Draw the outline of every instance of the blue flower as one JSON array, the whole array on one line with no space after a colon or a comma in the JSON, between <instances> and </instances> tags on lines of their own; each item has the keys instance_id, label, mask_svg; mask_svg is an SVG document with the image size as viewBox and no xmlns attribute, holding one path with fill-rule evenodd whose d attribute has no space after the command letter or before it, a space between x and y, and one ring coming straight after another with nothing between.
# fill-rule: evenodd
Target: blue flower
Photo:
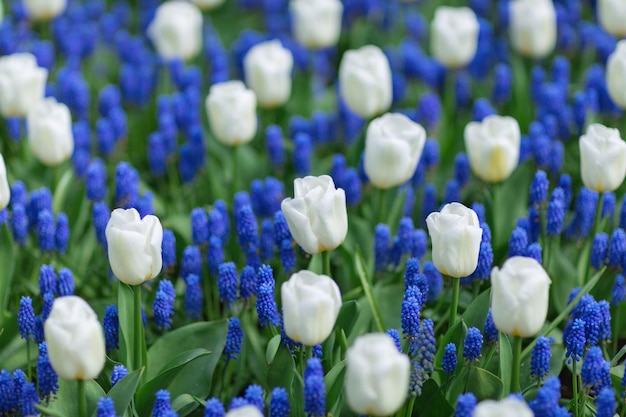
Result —
<instances>
[{"instance_id":1,"label":"blue flower","mask_svg":"<svg viewBox=\"0 0 626 417\"><path fill-rule=\"evenodd\" d=\"M254 384L250 384L246 389L244 394L244 398L248 401L249 404L255 406L263 415L264 409L264 394L263 389L260 385Z\"/></svg>"},{"instance_id":2,"label":"blue flower","mask_svg":"<svg viewBox=\"0 0 626 417\"><path fill-rule=\"evenodd\" d=\"M139 174L128 162L119 162L116 168L115 183L115 202L117 207L121 207L127 209L135 206L139 197Z\"/></svg>"},{"instance_id":3,"label":"blue flower","mask_svg":"<svg viewBox=\"0 0 626 417\"><path fill-rule=\"evenodd\" d=\"M58 376L52 367L48 355L47 345L45 341L39 344L39 352L37 364L38 390L40 397L45 398L55 394L59 388L58 381Z\"/></svg>"},{"instance_id":4,"label":"blue flower","mask_svg":"<svg viewBox=\"0 0 626 417\"><path fill-rule=\"evenodd\" d=\"M228 321L228 328L224 350L225 360L233 359L237 359L242 347L243 339L244 334L240 326L240 322L239 318L231 317Z\"/></svg>"},{"instance_id":5,"label":"blue flower","mask_svg":"<svg viewBox=\"0 0 626 417\"><path fill-rule=\"evenodd\" d=\"M535 399L530 401L529 405L536 417L555 417L561 414L558 414L561 385L558 377L552 376L546 380L543 386L539 390Z\"/></svg>"},{"instance_id":6,"label":"blue flower","mask_svg":"<svg viewBox=\"0 0 626 417\"><path fill-rule=\"evenodd\" d=\"M498 341L499 337L499 333L497 328L495 326L493 319L491 307L488 312L486 320L483 331L486 339L488 343L492 343Z\"/></svg>"},{"instance_id":7,"label":"blue flower","mask_svg":"<svg viewBox=\"0 0 626 417\"><path fill-rule=\"evenodd\" d=\"M297 176L302 177L310 174L311 170L311 158L313 149L312 140L310 136L304 133L298 133L293 140L295 147L292 156L294 166Z\"/></svg>"},{"instance_id":8,"label":"blue flower","mask_svg":"<svg viewBox=\"0 0 626 417\"><path fill-rule=\"evenodd\" d=\"M374 244L375 266L377 272L384 270L388 264L389 260L390 253L391 239L391 235L389 227L385 224L380 223L375 227Z\"/></svg>"},{"instance_id":9,"label":"blue flower","mask_svg":"<svg viewBox=\"0 0 626 417\"><path fill-rule=\"evenodd\" d=\"M156 392L156 399L153 406L152 413L152 417L169 417L168 413L173 410L170 401L170 394L166 389L162 389Z\"/></svg>"},{"instance_id":10,"label":"blue flower","mask_svg":"<svg viewBox=\"0 0 626 417\"><path fill-rule=\"evenodd\" d=\"M540 336L537 340L536 344L531 353L531 368L530 375L542 380L550 371L550 363L551 353L550 344L552 343L552 339L542 336Z\"/></svg>"},{"instance_id":11,"label":"blue flower","mask_svg":"<svg viewBox=\"0 0 626 417\"><path fill-rule=\"evenodd\" d=\"M422 295L420 291L417 287L410 287L406 289L401 308L401 317L402 329L405 336L414 341L419 333L420 327L420 314L422 303Z\"/></svg>"},{"instance_id":12,"label":"blue flower","mask_svg":"<svg viewBox=\"0 0 626 417\"><path fill-rule=\"evenodd\" d=\"M171 270L175 266L176 262L176 239L173 231L168 229L163 229L162 250L162 261L164 270Z\"/></svg>"},{"instance_id":13,"label":"blue flower","mask_svg":"<svg viewBox=\"0 0 626 417\"><path fill-rule=\"evenodd\" d=\"M603 387L600 391L595 400L596 404L596 417L614 417L617 406L614 392L612 388L608 387Z\"/></svg>"},{"instance_id":14,"label":"blue flower","mask_svg":"<svg viewBox=\"0 0 626 417\"><path fill-rule=\"evenodd\" d=\"M172 316L174 312L175 292L173 285L170 280L164 279L159 282L159 286L155 298L153 305L153 310L155 322L160 329L169 329L171 326Z\"/></svg>"},{"instance_id":15,"label":"blue flower","mask_svg":"<svg viewBox=\"0 0 626 417\"><path fill-rule=\"evenodd\" d=\"M463 355L467 360L472 361L476 361L481 355L483 339L482 335L479 329L475 327L470 327L468 331L467 335L465 339Z\"/></svg>"},{"instance_id":16,"label":"blue flower","mask_svg":"<svg viewBox=\"0 0 626 417\"><path fill-rule=\"evenodd\" d=\"M265 131L265 145L269 159L274 169L280 168L284 164L286 159L285 152L285 148L283 142L283 132L279 125L268 125Z\"/></svg>"},{"instance_id":17,"label":"blue flower","mask_svg":"<svg viewBox=\"0 0 626 417\"><path fill-rule=\"evenodd\" d=\"M224 407L221 401L217 398L211 398L206 401L205 408L204 417L224 417L225 413Z\"/></svg>"},{"instance_id":18,"label":"blue flower","mask_svg":"<svg viewBox=\"0 0 626 417\"><path fill-rule=\"evenodd\" d=\"M39 212L37 224L37 234L39 246L42 252L53 252L56 248L56 242L55 238L56 234L56 229L53 215L51 211L46 209Z\"/></svg>"},{"instance_id":19,"label":"blue flower","mask_svg":"<svg viewBox=\"0 0 626 417\"><path fill-rule=\"evenodd\" d=\"M324 375L322 365L319 358L312 358L307 361L307 365L304 374L304 410L307 414L307 416L316 417L326 416L326 392L324 382Z\"/></svg>"},{"instance_id":20,"label":"blue flower","mask_svg":"<svg viewBox=\"0 0 626 417\"><path fill-rule=\"evenodd\" d=\"M200 245L208 243L209 239L209 232L208 225L209 221L207 212L202 208L198 207L193 209L190 216L191 221L192 241L194 245Z\"/></svg>"},{"instance_id":21,"label":"blue flower","mask_svg":"<svg viewBox=\"0 0 626 417\"><path fill-rule=\"evenodd\" d=\"M583 351L585 344L585 322L580 319L574 319L572 323L571 327L564 340L566 349L566 357L579 361L583 355Z\"/></svg>"},{"instance_id":22,"label":"blue flower","mask_svg":"<svg viewBox=\"0 0 626 417\"><path fill-rule=\"evenodd\" d=\"M123 364L119 364L114 366L111 374L111 385L112 387L116 385L121 379L128 375L128 371L127 369Z\"/></svg>"},{"instance_id":23,"label":"blue flower","mask_svg":"<svg viewBox=\"0 0 626 417\"><path fill-rule=\"evenodd\" d=\"M101 397L97 403L97 417L117 417L115 410L115 405L113 399L108 397Z\"/></svg>"},{"instance_id":24,"label":"blue flower","mask_svg":"<svg viewBox=\"0 0 626 417\"><path fill-rule=\"evenodd\" d=\"M12 203L11 229L14 240L21 245L25 245L28 234L28 219L25 208L23 205Z\"/></svg>"},{"instance_id":25,"label":"blue flower","mask_svg":"<svg viewBox=\"0 0 626 417\"><path fill-rule=\"evenodd\" d=\"M184 249L180 267L180 275L185 279L190 275L202 276L202 257L200 251L198 247L193 245L189 245Z\"/></svg>"},{"instance_id":26,"label":"blue flower","mask_svg":"<svg viewBox=\"0 0 626 417\"><path fill-rule=\"evenodd\" d=\"M108 222L110 218L110 211L106 203L102 202L98 202L93 205L92 221L95 231L97 241L106 251L107 247L107 241L105 232Z\"/></svg>"},{"instance_id":27,"label":"blue flower","mask_svg":"<svg viewBox=\"0 0 626 417\"><path fill-rule=\"evenodd\" d=\"M430 261L426 261L423 265L423 273L426 277L428 282L428 294L427 301L431 302L437 299L443 287L443 279L440 272L436 268L434 264Z\"/></svg>"},{"instance_id":28,"label":"blue flower","mask_svg":"<svg viewBox=\"0 0 626 417\"><path fill-rule=\"evenodd\" d=\"M583 362L581 373L582 380L585 386L593 389L596 394L600 392L603 388L607 388L611 389L610 364L604 360L602 350L596 346L589 349Z\"/></svg>"},{"instance_id":29,"label":"blue flower","mask_svg":"<svg viewBox=\"0 0 626 417\"><path fill-rule=\"evenodd\" d=\"M508 256L511 257L518 256L522 256L525 254L526 248L528 245L528 239L527 232L522 228L518 226L513 231L509 240L509 249Z\"/></svg>"},{"instance_id":30,"label":"blue flower","mask_svg":"<svg viewBox=\"0 0 626 417\"><path fill-rule=\"evenodd\" d=\"M93 158L89 164L86 173L86 182L85 180L87 198L92 201L100 201L105 199L108 191L106 166L102 160L98 158Z\"/></svg>"},{"instance_id":31,"label":"blue flower","mask_svg":"<svg viewBox=\"0 0 626 417\"><path fill-rule=\"evenodd\" d=\"M200 319L202 316L202 311L204 300L199 276L195 274L190 274L186 276L185 280L187 287L185 297L185 310L188 317L192 319Z\"/></svg>"},{"instance_id":32,"label":"blue flower","mask_svg":"<svg viewBox=\"0 0 626 417\"><path fill-rule=\"evenodd\" d=\"M449 375L453 373L457 365L457 354L456 347L454 343L449 343L445 346L442 361L442 367L445 373Z\"/></svg>"},{"instance_id":33,"label":"blue flower","mask_svg":"<svg viewBox=\"0 0 626 417\"><path fill-rule=\"evenodd\" d=\"M623 276L624 275L620 274L616 276L614 284L612 288L612 294L611 303L614 307L626 299L626 281Z\"/></svg>"},{"instance_id":34,"label":"blue flower","mask_svg":"<svg viewBox=\"0 0 626 417\"><path fill-rule=\"evenodd\" d=\"M598 232L594 237L591 249L590 259L590 263L592 267L596 269L600 269L605 266L608 258L609 238L607 234L603 232Z\"/></svg>"},{"instance_id":35,"label":"blue flower","mask_svg":"<svg viewBox=\"0 0 626 417\"><path fill-rule=\"evenodd\" d=\"M26 382L22 387L21 394L20 392L21 401L19 405L20 410L23 416L39 415L39 411L34 407L40 403L39 397L34 383L30 382ZM0 411L3 409L2 405L0 405ZM2 394L0 391L0 399L2 398Z\"/></svg>"},{"instance_id":36,"label":"blue flower","mask_svg":"<svg viewBox=\"0 0 626 417\"><path fill-rule=\"evenodd\" d=\"M267 265L262 265L259 269L257 275L257 281L258 285L257 294L257 304L256 308L260 326L266 327L270 324L277 326L280 320L276 303L274 297L274 293L275 283L271 267Z\"/></svg>"},{"instance_id":37,"label":"blue flower","mask_svg":"<svg viewBox=\"0 0 626 417\"><path fill-rule=\"evenodd\" d=\"M227 262L221 264L218 269L217 285L219 294L221 299L230 306L237 298L237 292L238 276L234 262Z\"/></svg>"},{"instance_id":38,"label":"blue flower","mask_svg":"<svg viewBox=\"0 0 626 417\"><path fill-rule=\"evenodd\" d=\"M289 394L284 388L278 387L273 389L271 393L271 397L269 409L269 417L288 417L291 410L289 402Z\"/></svg>"},{"instance_id":39,"label":"blue flower","mask_svg":"<svg viewBox=\"0 0 626 417\"><path fill-rule=\"evenodd\" d=\"M401 342L400 339L400 335L397 329L388 329L386 332L393 340L399 352L402 352Z\"/></svg>"},{"instance_id":40,"label":"blue flower","mask_svg":"<svg viewBox=\"0 0 626 417\"><path fill-rule=\"evenodd\" d=\"M119 348L119 320L117 306L114 304L106 307L103 322L103 327L105 338L105 342L107 353L113 350Z\"/></svg>"},{"instance_id":41,"label":"blue flower","mask_svg":"<svg viewBox=\"0 0 626 417\"><path fill-rule=\"evenodd\" d=\"M618 228L613 231L610 238L608 252L608 266L618 268L622 267L622 262L626 248L626 233L622 228Z\"/></svg>"}]
</instances>

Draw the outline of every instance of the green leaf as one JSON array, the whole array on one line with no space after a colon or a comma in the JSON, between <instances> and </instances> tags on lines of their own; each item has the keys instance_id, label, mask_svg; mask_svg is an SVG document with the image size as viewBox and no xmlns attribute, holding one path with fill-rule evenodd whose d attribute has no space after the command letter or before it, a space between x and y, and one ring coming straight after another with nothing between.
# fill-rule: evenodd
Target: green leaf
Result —
<instances>
[{"instance_id":1,"label":"green leaf","mask_svg":"<svg viewBox=\"0 0 626 417\"><path fill-rule=\"evenodd\" d=\"M266 351L266 360L268 364L272 363L277 352L280 346L281 340L281 336L282 335L278 334L273 337L272 338L268 343Z\"/></svg>"},{"instance_id":2,"label":"green leaf","mask_svg":"<svg viewBox=\"0 0 626 417\"><path fill-rule=\"evenodd\" d=\"M111 389L106 395L114 401L116 414L122 416L130 404L136 391L142 376L144 368L137 370L130 373L123 378L114 386ZM95 417L97 413L94 411L91 417Z\"/></svg>"},{"instance_id":3,"label":"green leaf","mask_svg":"<svg viewBox=\"0 0 626 417\"><path fill-rule=\"evenodd\" d=\"M470 369L468 381L468 386L472 387L472 391L479 401L482 400L492 398L499 398L499 397L503 391L503 384L502 380L492 373L484 369L472 366Z\"/></svg>"},{"instance_id":4,"label":"green leaf","mask_svg":"<svg viewBox=\"0 0 626 417\"><path fill-rule=\"evenodd\" d=\"M349 334L355 323L359 314L360 308L359 304L355 300L351 300L343 303L336 322L335 328L338 328L344 330L345 334Z\"/></svg>"},{"instance_id":5,"label":"green leaf","mask_svg":"<svg viewBox=\"0 0 626 417\"><path fill-rule=\"evenodd\" d=\"M363 289L372 311L373 315L378 331L382 332L386 331L381 314L372 290L372 286L368 278L364 265L365 265L363 257L359 249L357 250L355 256L355 267Z\"/></svg>"},{"instance_id":6,"label":"green leaf","mask_svg":"<svg viewBox=\"0 0 626 417\"><path fill-rule=\"evenodd\" d=\"M462 354L463 342L467 334L467 327L464 321L460 320L445 333L438 346L439 346L436 355L435 362L436 366L441 364L446 344L453 343L457 346L457 357L461 358ZM462 361L458 359L457 364L456 373L462 366Z\"/></svg>"},{"instance_id":7,"label":"green leaf","mask_svg":"<svg viewBox=\"0 0 626 417\"><path fill-rule=\"evenodd\" d=\"M294 378L294 373L297 372L294 359L288 348L285 346L280 346L278 351L268 369L267 382L269 387L284 387L289 392Z\"/></svg>"},{"instance_id":8,"label":"green leaf","mask_svg":"<svg viewBox=\"0 0 626 417\"><path fill-rule=\"evenodd\" d=\"M118 280L118 303L117 303L119 323L119 353L123 363L128 369L132 369L133 365L133 343L134 315L134 291L130 286Z\"/></svg>"},{"instance_id":9,"label":"green leaf","mask_svg":"<svg viewBox=\"0 0 626 417\"><path fill-rule=\"evenodd\" d=\"M78 382L59 379L59 389L55 398L46 409L45 413L60 415L64 417L80 417L77 406L78 402ZM97 402L100 398L106 396L101 387L94 380L85 381L85 393L87 400L87 415L93 414L96 410L96 406Z\"/></svg>"},{"instance_id":10,"label":"green leaf","mask_svg":"<svg viewBox=\"0 0 626 417\"><path fill-rule=\"evenodd\" d=\"M179 394L173 394L170 388L179 372L188 365L194 367L194 370L199 371L196 367L195 361L211 354L211 352L205 349L194 349L185 352L175 357L166 365L160 373L141 387L137 393L135 405L139 415L148 415L155 398L155 393L160 389L168 389L173 396Z\"/></svg>"},{"instance_id":11,"label":"green leaf","mask_svg":"<svg viewBox=\"0 0 626 417\"><path fill-rule=\"evenodd\" d=\"M429 379L423 383L421 396L417 397L414 406L414 410L419 410L419 416L440 417L445 417L453 415L454 409L452 404L446 399L443 391L439 385L432 379Z\"/></svg>"},{"instance_id":12,"label":"green leaf","mask_svg":"<svg viewBox=\"0 0 626 417\"><path fill-rule=\"evenodd\" d=\"M3 324L4 318L4 314L7 309L12 282L14 274L16 253L16 247L6 222L0 228L0 265L3 265L0 269L0 328L4 327Z\"/></svg>"},{"instance_id":13,"label":"green leaf","mask_svg":"<svg viewBox=\"0 0 626 417\"><path fill-rule=\"evenodd\" d=\"M195 397L188 394L182 394L175 398L172 402L172 407L177 413L179 417L183 417L188 415L192 413L196 409L201 406L204 406L203 402L200 401L200 399Z\"/></svg>"},{"instance_id":14,"label":"green leaf","mask_svg":"<svg viewBox=\"0 0 626 417\"><path fill-rule=\"evenodd\" d=\"M491 291L489 288L478 295L467 308L461 317L468 327L475 327L482 329L485 323L490 305L490 297Z\"/></svg>"},{"instance_id":15,"label":"green leaf","mask_svg":"<svg viewBox=\"0 0 626 417\"><path fill-rule=\"evenodd\" d=\"M342 398L345 369L346 361L343 360L338 363L328 372L324 378L324 381L327 393L327 408L331 411L331 415L339 415L343 403Z\"/></svg>"},{"instance_id":16,"label":"green leaf","mask_svg":"<svg viewBox=\"0 0 626 417\"><path fill-rule=\"evenodd\" d=\"M512 350L510 341L507 334L500 332L499 337L499 364L500 378L503 384L503 393L510 392L510 384L512 368Z\"/></svg>"}]
</instances>

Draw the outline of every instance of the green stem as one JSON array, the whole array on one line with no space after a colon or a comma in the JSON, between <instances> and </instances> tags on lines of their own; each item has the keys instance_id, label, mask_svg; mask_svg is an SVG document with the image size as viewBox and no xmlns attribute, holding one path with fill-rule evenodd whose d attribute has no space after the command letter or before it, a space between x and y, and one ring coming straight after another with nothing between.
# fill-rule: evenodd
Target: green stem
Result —
<instances>
[{"instance_id":1,"label":"green stem","mask_svg":"<svg viewBox=\"0 0 626 417\"><path fill-rule=\"evenodd\" d=\"M134 358L133 364L134 370L140 369L142 366L142 356L143 334L143 327L141 311L141 285L132 286L135 298L134 303L134 342L133 346Z\"/></svg>"},{"instance_id":2,"label":"green stem","mask_svg":"<svg viewBox=\"0 0 626 417\"><path fill-rule=\"evenodd\" d=\"M378 190L379 203L378 218L378 223L385 223L386 217L386 209L385 192L386 190L382 188Z\"/></svg>"},{"instance_id":3,"label":"green stem","mask_svg":"<svg viewBox=\"0 0 626 417\"><path fill-rule=\"evenodd\" d=\"M30 341L30 337L26 340L26 344L27 366L27 376L29 381L32 381L32 377L31 360L31 354L30 349L31 345Z\"/></svg>"},{"instance_id":4,"label":"green stem","mask_svg":"<svg viewBox=\"0 0 626 417\"><path fill-rule=\"evenodd\" d=\"M510 389L511 393L516 393L521 391L520 386L520 370L521 362L522 340L521 336L513 336L512 367Z\"/></svg>"},{"instance_id":5,"label":"green stem","mask_svg":"<svg viewBox=\"0 0 626 417\"><path fill-rule=\"evenodd\" d=\"M331 277L330 258L330 251L325 251L321 253L322 258L323 270L323 274L327 276Z\"/></svg>"},{"instance_id":6,"label":"green stem","mask_svg":"<svg viewBox=\"0 0 626 417\"><path fill-rule=\"evenodd\" d=\"M85 387L85 381L81 379L77 380L78 388L78 399L79 417L87 417L87 407Z\"/></svg>"},{"instance_id":7,"label":"green stem","mask_svg":"<svg viewBox=\"0 0 626 417\"><path fill-rule=\"evenodd\" d=\"M232 152L232 165L231 188L231 192L230 196L234 199L234 196L237 191L238 171L238 167L239 151L240 146L234 146Z\"/></svg>"},{"instance_id":8,"label":"green stem","mask_svg":"<svg viewBox=\"0 0 626 417\"><path fill-rule=\"evenodd\" d=\"M449 323L449 327L452 327L456 322L458 302L459 298L460 286L460 278L452 278L453 285L452 290L452 298L450 308Z\"/></svg>"},{"instance_id":9,"label":"green stem","mask_svg":"<svg viewBox=\"0 0 626 417\"><path fill-rule=\"evenodd\" d=\"M414 404L416 400L416 395L411 395L411 397L406 409L405 417L409 417L412 416L412 415Z\"/></svg>"},{"instance_id":10,"label":"green stem","mask_svg":"<svg viewBox=\"0 0 626 417\"><path fill-rule=\"evenodd\" d=\"M577 295L557 317L557 318L550 323L538 336L546 336L553 330L567 317L577 304L583 295L587 294L592 289L602 276L606 269L606 267L604 267L594 275L590 281L583 287ZM529 354L536 343L537 339L535 338L522 352L521 358L524 359Z\"/></svg>"},{"instance_id":11,"label":"green stem","mask_svg":"<svg viewBox=\"0 0 626 417\"><path fill-rule=\"evenodd\" d=\"M573 360L572 365L572 389L573 393L574 411L574 417L578 417L578 390L577 377L577 360Z\"/></svg>"},{"instance_id":12,"label":"green stem","mask_svg":"<svg viewBox=\"0 0 626 417\"><path fill-rule=\"evenodd\" d=\"M601 227L602 218L603 202L603 194L602 192L598 192L598 198L596 208L595 218L594 225L594 236L599 232L602 230Z\"/></svg>"},{"instance_id":13,"label":"green stem","mask_svg":"<svg viewBox=\"0 0 626 417\"><path fill-rule=\"evenodd\" d=\"M619 361L626 353L626 346L625 344L615 356L611 359L610 363L611 367L612 367L616 366Z\"/></svg>"},{"instance_id":14,"label":"green stem","mask_svg":"<svg viewBox=\"0 0 626 417\"><path fill-rule=\"evenodd\" d=\"M355 265L357 273L361 282L361 285L365 293L367 299L372 311L377 328L378 332L385 332L385 328L381 313L373 293L372 287L371 283L366 274L362 255L357 247L357 251L355 259Z\"/></svg>"}]
</instances>

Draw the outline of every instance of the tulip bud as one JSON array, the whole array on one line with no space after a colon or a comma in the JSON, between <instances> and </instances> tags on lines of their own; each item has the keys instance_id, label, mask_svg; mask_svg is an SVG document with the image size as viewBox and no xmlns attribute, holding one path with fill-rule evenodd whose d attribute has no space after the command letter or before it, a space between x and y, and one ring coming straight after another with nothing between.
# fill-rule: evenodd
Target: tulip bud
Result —
<instances>
[{"instance_id":1,"label":"tulip bud","mask_svg":"<svg viewBox=\"0 0 626 417\"><path fill-rule=\"evenodd\" d=\"M160 56L167 60L178 58L184 60L188 60L194 57L200 52L202 45L202 15L199 9L194 5L186 1L178 0L170 0L160 5L157 9L154 17L147 30L147 34L155 46Z\"/></svg>"},{"instance_id":2,"label":"tulip bud","mask_svg":"<svg viewBox=\"0 0 626 417\"><path fill-rule=\"evenodd\" d=\"M597 3L597 12L599 21L604 30L618 38L622 38L626 36L626 3L621 0L599 0Z\"/></svg>"},{"instance_id":3,"label":"tulip bud","mask_svg":"<svg viewBox=\"0 0 626 417\"><path fill-rule=\"evenodd\" d=\"M517 166L519 160L520 146L520 128L516 119L506 116L491 115L484 118L482 122L469 122L464 131L465 146L472 170L477 177L486 182L498 182L506 180Z\"/></svg>"},{"instance_id":4,"label":"tulip bud","mask_svg":"<svg viewBox=\"0 0 626 417\"><path fill-rule=\"evenodd\" d=\"M57 102L56 99L50 97L43 100L34 105L28 112L27 121L27 130L28 140L31 150L37 159L47 166L55 166L67 160L71 157L74 150L74 141L71 116L69 109L65 104Z\"/></svg>"},{"instance_id":5,"label":"tulip bud","mask_svg":"<svg viewBox=\"0 0 626 417\"><path fill-rule=\"evenodd\" d=\"M556 12L552 0L513 0L509 3L510 23L510 34L513 47L522 55L534 58L543 58L552 52L555 48L557 36L557 25Z\"/></svg>"},{"instance_id":6,"label":"tulip bud","mask_svg":"<svg viewBox=\"0 0 626 417\"><path fill-rule=\"evenodd\" d=\"M438 271L446 275L456 278L468 276L473 273L477 266L482 233L476 212L459 203L451 203L445 205L440 212L430 213L426 220L428 230L432 243L432 259Z\"/></svg>"},{"instance_id":7,"label":"tulip bud","mask_svg":"<svg viewBox=\"0 0 626 417\"><path fill-rule=\"evenodd\" d=\"M24 0L23 3L26 12L30 20L37 21L48 21L53 19L61 14L65 11L67 4L67 0Z\"/></svg>"},{"instance_id":8,"label":"tulip bud","mask_svg":"<svg viewBox=\"0 0 626 417\"><path fill-rule=\"evenodd\" d=\"M371 44L358 49L345 51L339 69L339 80L340 94L350 110L365 118L369 118L388 110L392 102L392 81L390 64L387 58L380 48Z\"/></svg>"},{"instance_id":9,"label":"tulip bud","mask_svg":"<svg viewBox=\"0 0 626 417\"><path fill-rule=\"evenodd\" d=\"M50 314L44 325L45 339L47 343L49 359L54 370L62 378L68 380L87 380L96 378L102 370L106 360L104 332L96 314L85 300L77 296L64 296L54 300Z\"/></svg>"},{"instance_id":10,"label":"tulip bud","mask_svg":"<svg viewBox=\"0 0 626 417\"><path fill-rule=\"evenodd\" d=\"M320 344L326 340L332 331L342 305L341 294L339 288L332 278L325 275L319 275L307 270L303 270L292 275L289 280L283 283L281 287L281 297L282 301L285 332L290 339L308 346Z\"/></svg>"},{"instance_id":11,"label":"tulip bud","mask_svg":"<svg viewBox=\"0 0 626 417\"><path fill-rule=\"evenodd\" d=\"M586 134L580 137L579 143L581 160L581 173L583 184L588 188L598 192L606 192L616 190L622 183L626 175L626 144L621 137L618 129L610 128L600 124L593 124L588 127Z\"/></svg>"},{"instance_id":12,"label":"tulip bud","mask_svg":"<svg viewBox=\"0 0 626 417\"><path fill-rule=\"evenodd\" d=\"M0 113L6 117L25 117L30 109L36 104L44 98L45 86L48 74L47 70L38 66L35 57L29 53L16 53L11 55L0 57Z\"/></svg>"},{"instance_id":13,"label":"tulip bud","mask_svg":"<svg viewBox=\"0 0 626 417\"><path fill-rule=\"evenodd\" d=\"M615 49L609 57L607 61L606 72L606 83L608 92L611 99L621 108L626 108L626 40L620 40L617 44Z\"/></svg>"},{"instance_id":14,"label":"tulip bud","mask_svg":"<svg viewBox=\"0 0 626 417\"><path fill-rule=\"evenodd\" d=\"M263 415L258 408L252 405L246 405L248 406L239 407L231 410L225 414L225 417L263 417Z\"/></svg>"},{"instance_id":15,"label":"tulip bud","mask_svg":"<svg viewBox=\"0 0 626 417\"><path fill-rule=\"evenodd\" d=\"M525 337L531 337L538 333L545 321L547 315L549 298L549 288L551 281L547 273L537 261L527 257L515 256L507 259L501 269L494 267L491 274L492 291L491 298L491 306L494 323L497 329L509 335Z\"/></svg>"},{"instance_id":16,"label":"tulip bud","mask_svg":"<svg viewBox=\"0 0 626 417\"><path fill-rule=\"evenodd\" d=\"M111 268L116 277L121 281L129 285L138 285L157 276L162 269L162 258L161 251L163 232L162 225L156 216L148 215L141 219L139 213L133 208L125 210L117 208L112 212L105 231L108 248L108 255Z\"/></svg>"},{"instance_id":17,"label":"tulip bud","mask_svg":"<svg viewBox=\"0 0 626 417\"><path fill-rule=\"evenodd\" d=\"M336 45L340 35L341 30L343 6L340 0L291 0L289 5L291 14L293 18L292 28L295 38L302 44L312 49L327 48Z\"/></svg>"},{"instance_id":18,"label":"tulip bud","mask_svg":"<svg viewBox=\"0 0 626 417\"><path fill-rule=\"evenodd\" d=\"M486 400L479 403L475 408L471 417L498 417L502 416L513 417L533 417L534 414L527 404L521 400L513 397L509 397L500 401Z\"/></svg>"},{"instance_id":19,"label":"tulip bud","mask_svg":"<svg viewBox=\"0 0 626 417\"><path fill-rule=\"evenodd\" d=\"M281 208L287 221L290 231L295 241L309 254L315 254L334 249L340 245L345 239L348 227L346 201L344 189L336 189L332 178L326 174L318 177L310 176L294 179L294 198L286 198L281 204Z\"/></svg>"},{"instance_id":20,"label":"tulip bud","mask_svg":"<svg viewBox=\"0 0 626 417\"><path fill-rule=\"evenodd\" d=\"M257 129L256 97L253 91L246 88L242 81L228 81L211 86L205 105L212 131L217 140L228 146L237 146L251 141L256 133Z\"/></svg>"},{"instance_id":21,"label":"tulip bud","mask_svg":"<svg viewBox=\"0 0 626 417\"><path fill-rule=\"evenodd\" d=\"M400 113L388 113L374 120L369 124L366 137L364 166L365 172L371 183L377 187L385 189L402 184L413 176L422 153L426 138L426 133L423 127Z\"/></svg>"},{"instance_id":22,"label":"tulip bud","mask_svg":"<svg viewBox=\"0 0 626 417\"><path fill-rule=\"evenodd\" d=\"M0 210L6 208L9 203L11 195L11 191L8 183L5 163L2 154L0 154Z\"/></svg>"},{"instance_id":23,"label":"tulip bud","mask_svg":"<svg viewBox=\"0 0 626 417\"><path fill-rule=\"evenodd\" d=\"M255 93L260 107L271 108L276 107L284 104L290 98L292 81L291 76L293 65L293 57L290 51L282 46L281 42L277 40L273 40L257 44L249 50L244 59L245 82Z\"/></svg>"},{"instance_id":24,"label":"tulip bud","mask_svg":"<svg viewBox=\"0 0 626 417\"><path fill-rule=\"evenodd\" d=\"M476 53L478 41L479 25L478 20L473 10L467 7L455 7L441 6L436 9L431 26L431 31L430 42L431 52L435 58L445 66L449 68L458 68L466 66L474 57Z\"/></svg>"},{"instance_id":25,"label":"tulip bud","mask_svg":"<svg viewBox=\"0 0 626 417\"><path fill-rule=\"evenodd\" d=\"M344 388L347 403L354 413L367 415L384 416L393 414L401 407L407 397L410 372L410 362L408 356L399 352L390 336L383 333L372 333L357 337L353 345L346 351L346 372Z\"/></svg>"},{"instance_id":26,"label":"tulip bud","mask_svg":"<svg viewBox=\"0 0 626 417\"><path fill-rule=\"evenodd\" d=\"M192 0L193 3L202 10L211 10L216 8L220 6L224 3L224 0Z\"/></svg>"}]
</instances>

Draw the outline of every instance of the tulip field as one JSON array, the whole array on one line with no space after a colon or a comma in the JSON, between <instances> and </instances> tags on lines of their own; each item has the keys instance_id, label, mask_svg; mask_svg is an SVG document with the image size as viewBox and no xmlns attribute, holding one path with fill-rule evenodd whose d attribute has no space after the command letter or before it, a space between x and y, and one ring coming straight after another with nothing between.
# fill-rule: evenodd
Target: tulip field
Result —
<instances>
[{"instance_id":1,"label":"tulip field","mask_svg":"<svg viewBox=\"0 0 626 417\"><path fill-rule=\"evenodd\" d=\"M387 416L402 417L626 417L626 10L625 0L104 0L0 0L0 417L291 417Z\"/></svg>"}]
</instances>

